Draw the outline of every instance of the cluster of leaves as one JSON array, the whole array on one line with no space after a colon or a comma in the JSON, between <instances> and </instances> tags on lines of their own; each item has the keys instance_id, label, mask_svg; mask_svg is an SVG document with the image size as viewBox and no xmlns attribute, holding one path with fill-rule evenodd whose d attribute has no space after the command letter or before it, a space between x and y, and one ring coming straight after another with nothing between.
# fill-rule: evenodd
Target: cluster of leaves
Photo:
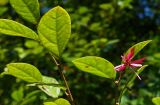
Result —
<instances>
[{"instance_id":1,"label":"cluster of leaves","mask_svg":"<svg viewBox=\"0 0 160 105\"><path fill-rule=\"evenodd\" d=\"M17 0L10 0L10 3L15 10L20 16L27 21L32 23L33 24L38 24L38 26L37 30L38 34L36 32L22 24L12 20L6 19L0 19L0 31L2 34L14 36L18 36L28 38L34 40L38 42L48 50L51 54L53 56L58 59L60 59L63 51L69 39L71 32L71 26L70 17L66 11L62 8L58 6L52 9L44 15L41 19L40 20L39 6L38 0L27 1L23 0L19 0L17 4ZM24 63L11 63L9 64L8 64L3 73L1 73L2 76L8 74L6 75L11 75L21 79L27 82L32 83L30 86L36 86L50 96L56 98L60 95L60 89L66 90L63 86L60 86L57 80L53 78L45 76L42 75L36 67L30 64ZM70 105L69 102L63 99L59 99L52 102L47 102L43 103L46 105L50 105L50 103L57 105ZM27 100L20 102L19 104L23 105L28 103ZM49 24L52 23L52 25ZM13 95L14 97L14 92Z\"/></svg>"}]
</instances>

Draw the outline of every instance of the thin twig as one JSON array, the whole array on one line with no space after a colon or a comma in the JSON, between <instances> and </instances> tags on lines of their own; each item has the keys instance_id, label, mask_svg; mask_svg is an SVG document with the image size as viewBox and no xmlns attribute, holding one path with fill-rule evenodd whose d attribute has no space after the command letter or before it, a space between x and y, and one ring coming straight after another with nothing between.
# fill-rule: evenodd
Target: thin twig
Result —
<instances>
[{"instance_id":1,"label":"thin twig","mask_svg":"<svg viewBox=\"0 0 160 105\"><path fill-rule=\"evenodd\" d=\"M120 105L120 88L119 90L120 86L120 83L122 78L125 73L125 71L121 72L120 73L117 81L115 81L116 91L115 104L116 105Z\"/></svg>"},{"instance_id":2,"label":"thin twig","mask_svg":"<svg viewBox=\"0 0 160 105\"><path fill-rule=\"evenodd\" d=\"M129 84L134 75L134 73L132 77L132 74L127 81L124 87L121 91L119 98L119 102L121 102L122 95L125 93L128 88L128 84ZM132 68L131 67L131 69L132 69Z\"/></svg>"},{"instance_id":3,"label":"thin twig","mask_svg":"<svg viewBox=\"0 0 160 105\"><path fill-rule=\"evenodd\" d=\"M118 101L119 99L119 103L121 103L121 99L123 94L124 94L127 88L128 84L130 80L129 78L123 89L121 90L120 95Z\"/></svg>"},{"instance_id":4,"label":"thin twig","mask_svg":"<svg viewBox=\"0 0 160 105\"><path fill-rule=\"evenodd\" d=\"M119 79L115 81L116 90L115 101L115 105L119 105L119 100L118 102L119 96L119 89L120 81L122 76L122 72L120 72L120 74L118 78Z\"/></svg>"},{"instance_id":5,"label":"thin twig","mask_svg":"<svg viewBox=\"0 0 160 105\"><path fill-rule=\"evenodd\" d=\"M119 105L119 99L118 101L119 97L119 90L118 81L115 81L116 89L116 90L115 103L115 105Z\"/></svg>"},{"instance_id":6,"label":"thin twig","mask_svg":"<svg viewBox=\"0 0 160 105\"><path fill-rule=\"evenodd\" d=\"M51 53L51 56L53 60L57 66L60 73L61 78L62 78L67 89L66 92L66 94L69 99L71 103L71 105L75 105L73 97L68 84L65 76L63 73L63 68L61 63L56 60L54 56L53 57Z\"/></svg>"}]
</instances>

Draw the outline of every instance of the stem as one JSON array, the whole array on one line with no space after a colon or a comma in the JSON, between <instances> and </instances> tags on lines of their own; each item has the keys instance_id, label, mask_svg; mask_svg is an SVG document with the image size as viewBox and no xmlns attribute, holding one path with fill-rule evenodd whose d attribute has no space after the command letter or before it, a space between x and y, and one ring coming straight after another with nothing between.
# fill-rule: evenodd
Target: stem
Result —
<instances>
[{"instance_id":1,"label":"stem","mask_svg":"<svg viewBox=\"0 0 160 105\"><path fill-rule=\"evenodd\" d=\"M121 89L120 95L118 100L119 100L120 103L121 101L122 95L124 94L127 88L128 84L130 80L131 79L129 79L122 90Z\"/></svg>"},{"instance_id":2,"label":"stem","mask_svg":"<svg viewBox=\"0 0 160 105\"><path fill-rule=\"evenodd\" d=\"M133 77L134 75L133 76L131 75L129 79L127 81L123 89L121 90L120 95L118 100L119 100L120 103L121 101L122 96L126 91L128 88L129 90L128 85Z\"/></svg>"},{"instance_id":3,"label":"stem","mask_svg":"<svg viewBox=\"0 0 160 105\"><path fill-rule=\"evenodd\" d=\"M121 94L120 85L121 79L125 73L126 72L120 72L120 74L117 81L115 81L116 91L115 104L116 105L120 105L121 99Z\"/></svg>"},{"instance_id":4,"label":"stem","mask_svg":"<svg viewBox=\"0 0 160 105\"><path fill-rule=\"evenodd\" d=\"M60 73L61 78L62 78L67 89L66 90L66 94L71 103L71 105L75 105L73 97L68 84L65 76L63 72L63 68L62 64L55 59L52 55L51 53L51 56L57 66Z\"/></svg>"},{"instance_id":5,"label":"stem","mask_svg":"<svg viewBox=\"0 0 160 105\"><path fill-rule=\"evenodd\" d=\"M120 91L119 87L120 81L118 79L116 82L115 80L116 90L115 103L115 105L120 105L120 100L119 95L120 97Z\"/></svg>"},{"instance_id":6,"label":"stem","mask_svg":"<svg viewBox=\"0 0 160 105\"><path fill-rule=\"evenodd\" d=\"M115 105L120 105L119 102L119 88L118 83L120 82L116 81L115 80L116 90L115 103Z\"/></svg>"},{"instance_id":7,"label":"stem","mask_svg":"<svg viewBox=\"0 0 160 105\"><path fill-rule=\"evenodd\" d=\"M115 101L115 105L119 105L119 89L120 81L122 76L122 72L121 71L119 77L117 81L115 81L116 91Z\"/></svg>"}]
</instances>

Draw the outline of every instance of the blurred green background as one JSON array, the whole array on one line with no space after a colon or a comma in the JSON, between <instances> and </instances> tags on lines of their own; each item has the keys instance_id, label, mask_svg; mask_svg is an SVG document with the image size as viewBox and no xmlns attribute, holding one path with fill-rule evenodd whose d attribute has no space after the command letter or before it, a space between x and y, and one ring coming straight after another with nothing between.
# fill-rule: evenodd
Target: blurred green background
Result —
<instances>
[{"instance_id":1,"label":"blurred green background","mask_svg":"<svg viewBox=\"0 0 160 105\"><path fill-rule=\"evenodd\" d=\"M66 9L69 13L71 17L72 23L72 33L70 41L63 55L63 61L65 68L65 74L67 78L72 91L74 97L78 105L113 105L114 100L113 100L115 93L114 84L109 80L102 78L86 73L77 70L71 63L72 59L80 57L89 55L100 56L110 61L115 65L120 64L121 60L120 56L131 46L136 43L142 41L150 39L153 40L137 57L137 58L145 56L146 58L145 64L150 64L144 71L141 75L142 79L141 81L137 79L132 89L128 92L125 95L122 99L122 105L153 105L151 100L153 97L160 96L160 5L160 0L82 0L39 0L41 9L41 16L49 10L54 7L59 5ZM40 69L42 74L54 77L60 82L62 82L60 77L57 71L56 72L56 67L51 60L49 55L46 50L42 47L35 41L23 38L12 37L10 36L0 35L0 73L4 71L5 65L11 62L26 62L32 64L36 66ZM34 87L28 87L25 82L15 78L11 76L5 76L2 78L0 78L0 105L42 105L43 101L51 97L48 97L42 92L38 90ZM0 0L0 18L11 19L20 22L33 29L36 29L36 26L32 25L21 18L11 7L7 0ZM65 95L62 94L62 97L66 98Z\"/></svg>"}]
</instances>

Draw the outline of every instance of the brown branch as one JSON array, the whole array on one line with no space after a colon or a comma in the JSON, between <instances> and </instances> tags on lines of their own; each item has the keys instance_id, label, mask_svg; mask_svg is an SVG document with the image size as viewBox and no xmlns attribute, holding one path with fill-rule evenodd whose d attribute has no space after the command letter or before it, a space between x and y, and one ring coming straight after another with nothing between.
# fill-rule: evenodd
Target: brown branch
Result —
<instances>
[{"instance_id":1,"label":"brown branch","mask_svg":"<svg viewBox=\"0 0 160 105\"><path fill-rule=\"evenodd\" d=\"M60 73L61 78L62 78L67 89L65 93L66 93L67 96L71 103L71 105L75 105L73 97L71 92L67 81L65 76L63 72L63 68L62 64L55 59L56 58L52 56L52 53L51 56L56 65L57 65L58 69L58 70Z\"/></svg>"}]
</instances>

